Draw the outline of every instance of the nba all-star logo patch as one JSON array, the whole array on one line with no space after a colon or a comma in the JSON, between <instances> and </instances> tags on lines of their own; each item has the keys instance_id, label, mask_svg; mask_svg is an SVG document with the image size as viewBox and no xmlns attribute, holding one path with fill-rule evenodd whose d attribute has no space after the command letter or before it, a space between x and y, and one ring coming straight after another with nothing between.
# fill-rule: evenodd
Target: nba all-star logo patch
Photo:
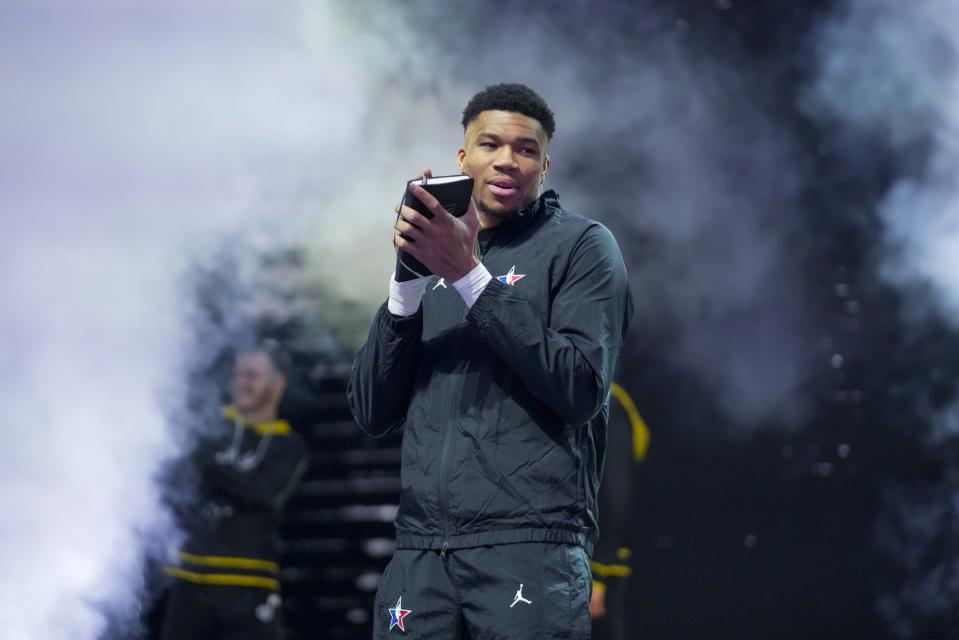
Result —
<instances>
[{"instance_id":1,"label":"nba all-star logo patch","mask_svg":"<svg viewBox=\"0 0 959 640\"><path fill-rule=\"evenodd\" d=\"M503 275L497 277L497 280L502 283L511 286L513 286L515 282L525 277L527 274L515 274L515 264L509 270L507 274Z\"/></svg>"},{"instance_id":2,"label":"nba all-star logo patch","mask_svg":"<svg viewBox=\"0 0 959 640\"><path fill-rule=\"evenodd\" d=\"M405 633L406 630L404 620L412 611L412 610L402 608L402 597L400 596L397 601L396 606L388 609L391 619L389 630L390 632L395 626Z\"/></svg>"}]
</instances>

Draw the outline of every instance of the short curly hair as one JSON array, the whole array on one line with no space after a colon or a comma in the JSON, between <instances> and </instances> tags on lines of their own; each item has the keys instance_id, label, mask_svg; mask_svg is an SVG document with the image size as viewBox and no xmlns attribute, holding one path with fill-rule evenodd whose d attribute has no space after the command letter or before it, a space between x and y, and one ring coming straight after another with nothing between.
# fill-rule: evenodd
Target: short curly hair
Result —
<instances>
[{"instance_id":1,"label":"short curly hair","mask_svg":"<svg viewBox=\"0 0 959 640\"><path fill-rule=\"evenodd\" d=\"M473 96L466 106L463 112L462 124L464 129L483 111L492 110L499 110L519 113L535 119L541 124L549 140L553 136L555 129L554 115L543 98L527 86L523 84L510 84L505 83L490 86Z\"/></svg>"}]
</instances>

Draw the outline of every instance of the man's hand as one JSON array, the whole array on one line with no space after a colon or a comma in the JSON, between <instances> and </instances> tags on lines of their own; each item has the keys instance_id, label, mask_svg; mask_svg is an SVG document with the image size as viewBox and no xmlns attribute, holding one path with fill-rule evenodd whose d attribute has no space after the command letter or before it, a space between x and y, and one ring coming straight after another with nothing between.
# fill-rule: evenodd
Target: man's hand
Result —
<instances>
[{"instance_id":1,"label":"man's hand","mask_svg":"<svg viewBox=\"0 0 959 640\"><path fill-rule=\"evenodd\" d=\"M589 605L589 613L591 619L597 619L605 617L606 613L605 600L605 586L599 583L594 582L594 585Z\"/></svg>"},{"instance_id":2,"label":"man's hand","mask_svg":"<svg viewBox=\"0 0 959 640\"><path fill-rule=\"evenodd\" d=\"M451 284L467 274L480 263L475 254L475 245L479 227L479 219L472 199L466 212L459 219L446 211L436 198L414 182L409 187L409 192L425 204L434 217L428 218L411 208L398 203L396 210L400 216L396 221L394 233L394 245L417 259L431 271ZM427 169L416 179L432 176L431 171Z\"/></svg>"}]
</instances>

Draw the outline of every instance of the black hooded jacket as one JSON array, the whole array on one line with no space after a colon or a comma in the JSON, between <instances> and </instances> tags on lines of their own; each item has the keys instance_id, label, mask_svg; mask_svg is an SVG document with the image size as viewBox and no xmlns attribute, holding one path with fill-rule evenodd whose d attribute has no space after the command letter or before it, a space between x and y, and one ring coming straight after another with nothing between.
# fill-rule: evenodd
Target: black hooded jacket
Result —
<instances>
[{"instance_id":1,"label":"black hooded jacket","mask_svg":"<svg viewBox=\"0 0 959 640\"><path fill-rule=\"evenodd\" d=\"M410 317L393 316L384 304L375 316L367 342L356 356L348 392L353 414L361 429L380 437L402 429L402 490L396 522L398 548L443 549L529 541L575 543L591 551L597 535L597 489L605 452L610 384L632 311L625 266L615 239L603 225L560 208L555 192L549 191L509 221L479 233L480 259L494 277L470 310L455 289L435 277L428 286L419 310Z\"/></svg>"},{"instance_id":2,"label":"black hooded jacket","mask_svg":"<svg viewBox=\"0 0 959 640\"><path fill-rule=\"evenodd\" d=\"M201 584L261 587L279 590L275 543L277 514L297 485L308 465L308 449L304 441L284 419L254 424L245 419L234 406L223 408L224 427L200 441L180 473L199 475L199 493L196 502L180 514L181 524L188 535L178 555L179 564L165 567L166 573L179 579Z\"/></svg>"}]
</instances>

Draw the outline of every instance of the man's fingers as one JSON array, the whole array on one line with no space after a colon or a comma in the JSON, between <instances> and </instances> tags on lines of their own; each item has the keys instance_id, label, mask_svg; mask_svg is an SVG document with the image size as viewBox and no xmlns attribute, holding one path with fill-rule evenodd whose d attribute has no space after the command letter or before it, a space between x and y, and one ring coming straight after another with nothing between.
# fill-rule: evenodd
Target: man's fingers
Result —
<instances>
[{"instance_id":1,"label":"man's fingers","mask_svg":"<svg viewBox=\"0 0 959 640\"><path fill-rule=\"evenodd\" d=\"M422 234L419 228L400 218L395 224L394 227L398 233L402 234L415 242L417 239L422 237Z\"/></svg>"},{"instance_id":2,"label":"man's fingers","mask_svg":"<svg viewBox=\"0 0 959 640\"><path fill-rule=\"evenodd\" d=\"M432 178L433 176L431 169L427 167L420 173L416 175L413 179L418 181L423 179L424 177L428 178Z\"/></svg>"},{"instance_id":3,"label":"man's fingers","mask_svg":"<svg viewBox=\"0 0 959 640\"><path fill-rule=\"evenodd\" d=\"M471 195L467 210L461 218L461 219L471 231L475 230L479 225L479 219L476 204Z\"/></svg>"},{"instance_id":4,"label":"man's fingers","mask_svg":"<svg viewBox=\"0 0 959 640\"><path fill-rule=\"evenodd\" d=\"M394 246L397 250L401 250L412 255L414 254L416 244L402 237L399 233L394 233Z\"/></svg>"},{"instance_id":5,"label":"man's fingers","mask_svg":"<svg viewBox=\"0 0 959 640\"><path fill-rule=\"evenodd\" d=\"M429 219L414 209L406 206L401 206L398 212L400 216L400 220L404 220L413 225L418 227L422 227L429 224Z\"/></svg>"},{"instance_id":6,"label":"man's fingers","mask_svg":"<svg viewBox=\"0 0 959 640\"><path fill-rule=\"evenodd\" d=\"M401 233L398 229L394 233L394 245L401 248L405 248L416 245L416 240L408 235L409 234Z\"/></svg>"},{"instance_id":7,"label":"man's fingers","mask_svg":"<svg viewBox=\"0 0 959 640\"><path fill-rule=\"evenodd\" d=\"M397 232L394 236L394 243L397 248L405 252L422 261L426 247L422 242L418 244L414 241L404 237Z\"/></svg>"}]
</instances>

